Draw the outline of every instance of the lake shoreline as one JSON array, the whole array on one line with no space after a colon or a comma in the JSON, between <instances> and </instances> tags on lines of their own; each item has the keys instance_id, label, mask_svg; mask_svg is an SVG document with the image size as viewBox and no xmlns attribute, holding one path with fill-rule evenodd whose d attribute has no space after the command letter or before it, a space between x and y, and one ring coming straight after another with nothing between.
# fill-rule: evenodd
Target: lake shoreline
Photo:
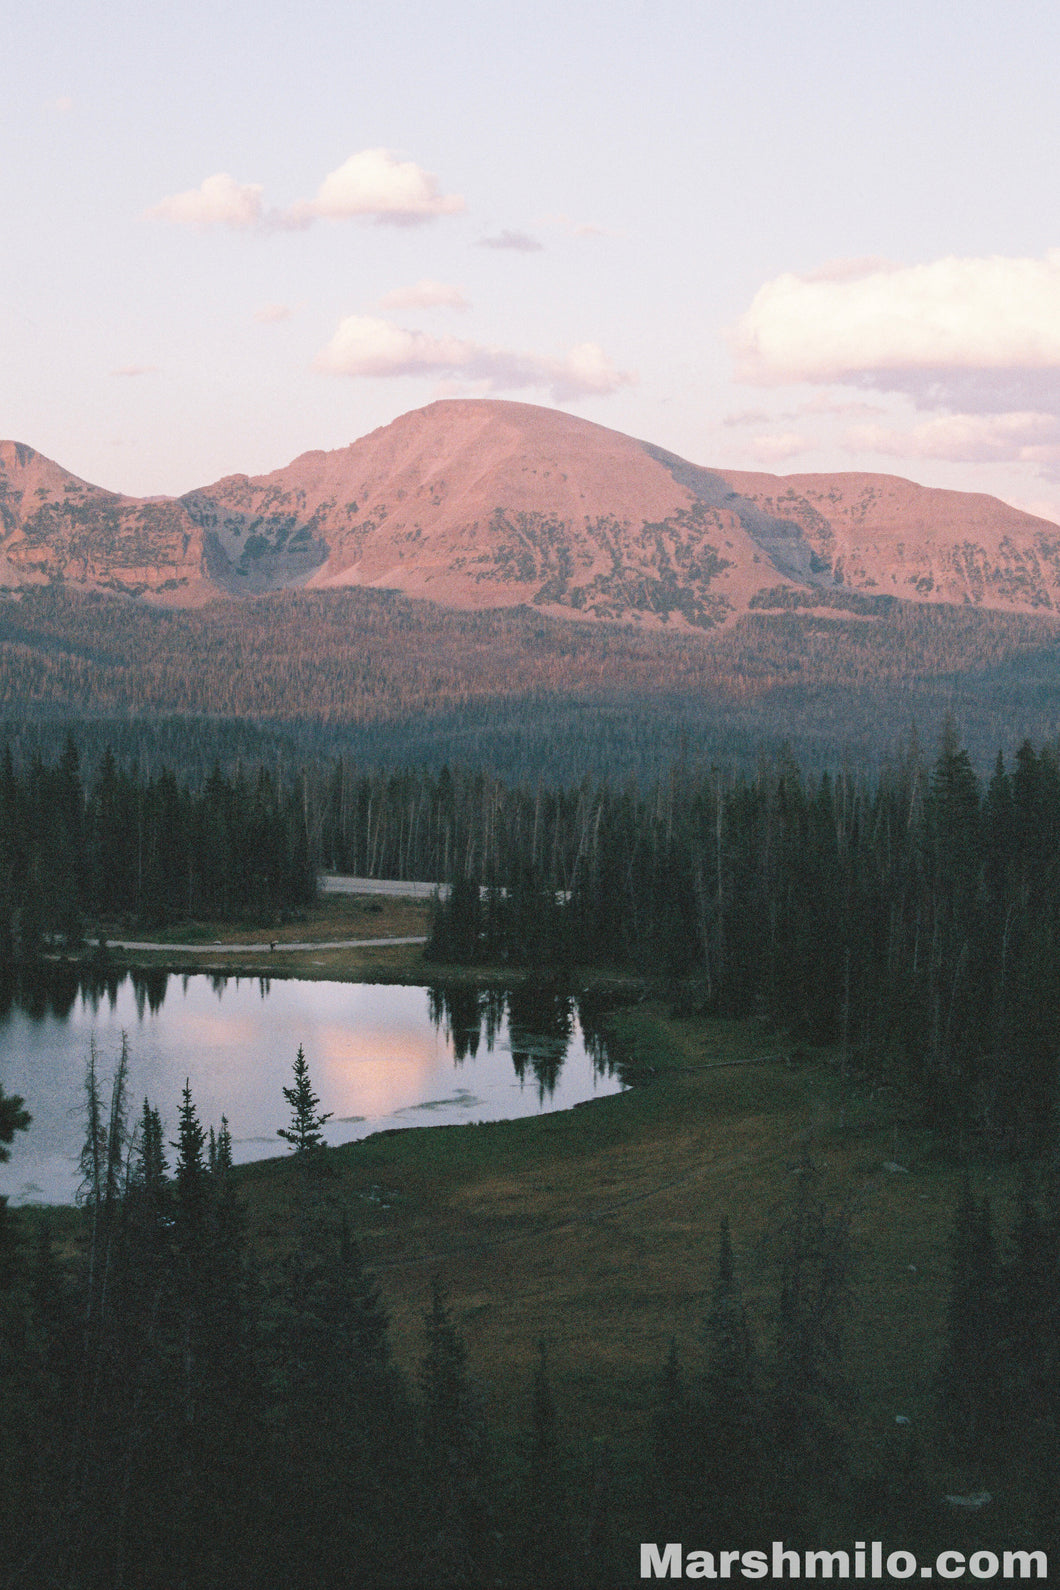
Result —
<instances>
[{"instance_id":1,"label":"lake shoreline","mask_svg":"<svg viewBox=\"0 0 1060 1590\"><path fill-rule=\"evenodd\" d=\"M344 976L331 969L248 967L240 958L227 965L212 953L195 967L182 955L117 957L49 955L8 989L0 1062L6 1090L26 1099L38 1129L0 1185L14 1203L62 1204L72 1195L65 1167L79 1149L69 1124L80 1112L85 1055L92 1054L108 1074L129 1045L131 1094L167 1109L188 1077L204 1124L229 1119L237 1164L275 1157L274 1130L283 1116L281 1100L295 1052L303 1046L333 1123L327 1134L330 1149L378 1131L509 1119L570 1108L596 1093L624 1085L604 1059L597 1036L601 1005L637 997L627 988L608 992L575 980L507 974L496 967L455 977L416 958L400 976Z\"/></svg>"},{"instance_id":2,"label":"lake shoreline","mask_svg":"<svg viewBox=\"0 0 1060 1590\"><path fill-rule=\"evenodd\" d=\"M426 961L422 957L385 955L370 949L355 952L357 961L343 968L333 960L316 959L306 964L294 963L294 951L284 955L279 945L277 954L266 960L198 959L162 952L127 952L108 948L102 958L94 948L79 954L48 954L39 958L44 964L59 965L104 975L144 971L162 972L177 976L202 974L254 979L346 982L419 986L440 983L468 987L499 988L531 982L547 984L570 993L615 993L637 998L659 992L652 980L635 974L583 968L561 973L549 968L451 965ZM224 956L224 946L216 946L213 953Z\"/></svg>"}]
</instances>

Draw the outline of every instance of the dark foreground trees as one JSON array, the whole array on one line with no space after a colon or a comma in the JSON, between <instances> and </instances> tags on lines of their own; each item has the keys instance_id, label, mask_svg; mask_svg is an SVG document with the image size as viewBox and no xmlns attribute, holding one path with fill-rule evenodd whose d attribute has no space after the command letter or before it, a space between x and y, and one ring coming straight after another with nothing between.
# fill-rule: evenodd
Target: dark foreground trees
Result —
<instances>
[{"instance_id":1,"label":"dark foreground trees","mask_svg":"<svg viewBox=\"0 0 1060 1590\"><path fill-rule=\"evenodd\" d=\"M999 1239L985 1201L967 1186L954 1216L951 1305L934 1406L913 1440L862 1428L855 1392L872 1365L846 1352L852 1269L846 1209L826 1202L810 1162L792 1166L787 1206L778 1216L754 1310L742 1290L751 1250L722 1223L713 1274L687 1276L702 1306L700 1342L670 1355L637 1403L633 1377L617 1402L607 1372L565 1363L598 1398L606 1442L571 1427L551 1385L553 1355L542 1343L527 1373L521 1414L500 1426L442 1282L430 1284L415 1380L394 1365L386 1308L327 1176L294 1193L288 1242L257 1251L249 1240L225 1124L211 1139L186 1088L170 1142L148 1103L116 1177L110 1149L125 1139L119 1085L92 1118L80 1250L58 1257L46 1225L19 1212L20 1243L0 1298L0 1581L5 1590L210 1590L225 1585L281 1590L619 1587L639 1583L639 1541L684 1540L687 1549L748 1548L778 1537L797 1550L873 1537L925 1553L956 1545L1056 1545L1060 1238L1055 1187L1027 1178L1013 1219ZM957 1493L994 1496L988 1528L946 1513L940 1472Z\"/></svg>"}]
</instances>

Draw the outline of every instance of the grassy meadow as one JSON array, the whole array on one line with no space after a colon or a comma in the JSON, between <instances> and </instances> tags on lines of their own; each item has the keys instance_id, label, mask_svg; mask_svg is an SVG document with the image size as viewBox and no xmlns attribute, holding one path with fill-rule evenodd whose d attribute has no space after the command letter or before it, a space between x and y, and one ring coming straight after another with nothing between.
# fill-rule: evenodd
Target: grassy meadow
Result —
<instances>
[{"instance_id":1,"label":"grassy meadow","mask_svg":"<svg viewBox=\"0 0 1060 1590\"><path fill-rule=\"evenodd\" d=\"M396 1356L412 1372L422 1351L422 1323L432 1275L441 1277L494 1417L515 1424L524 1419L538 1343L545 1340L558 1412L572 1429L612 1439L617 1417L631 1435L640 1431L672 1338L688 1371L697 1369L715 1269L720 1220L729 1217L739 1276L767 1357L778 1296L778 1231L799 1165L809 1155L821 1173L825 1201L851 1210L854 1252L847 1371L861 1394L851 1412L870 1442L893 1440L897 1414L915 1420L927 1407L942 1341L949 1276L948 1242L961 1175L890 1100L854 1097L843 1104L834 1055L788 1053L782 1040L749 1024L676 1017L664 1001L647 999L618 1009L611 1019L612 1044L634 1081L629 1091L564 1112L519 1121L386 1132L332 1151L323 1198L344 1210L384 1293ZM284 1241L297 1202L288 1161L268 1161L244 1168L240 1175L255 1238L266 1249ZM1002 1216L1010 1176L1000 1169L979 1174Z\"/></svg>"}]
</instances>

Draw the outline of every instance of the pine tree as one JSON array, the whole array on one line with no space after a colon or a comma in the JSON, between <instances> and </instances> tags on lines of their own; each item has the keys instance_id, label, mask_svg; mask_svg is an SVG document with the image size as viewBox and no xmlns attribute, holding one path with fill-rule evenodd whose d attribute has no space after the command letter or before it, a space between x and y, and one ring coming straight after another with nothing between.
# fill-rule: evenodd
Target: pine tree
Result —
<instances>
[{"instance_id":1,"label":"pine tree","mask_svg":"<svg viewBox=\"0 0 1060 1590\"><path fill-rule=\"evenodd\" d=\"M426 1351L419 1370L422 1395L422 1493L427 1500L426 1564L430 1581L455 1586L487 1582L489 1508L486 1487L486 1426L479 1396L467 1370L467 1349L452 1320L442 1286L436 1277L432 1282L431 1306L425 1317Z\"/></svg>"},{"instance_id":2,"label":"pine tree","mask_svg":"<svg viewBox=\"0 0 1060 1590\"><path fill-rule=\"evenodd\" d=\"M792 1203L781 1230L781 1287L778 1312L777 1351L771 1394L769 1459L772 1488L767 1507L780 1533L793 1540L819 1529L823 1507L844 1481L845 1469L840 1411L850 1394L843 1372L843 1327L850 1301L849 1278L850 1262L848 1210L828 1210L817 1192L818 1172L808 1156L796 1167L797 1181Z\"/></svg>"},{"instance_id":3,"label":"pine tree","mask_svg":"<svg viewBox=\"0 0 1060 1590\"><path fill-rule=\"evenodd\" d=\"M32 1118L24 1108L24 1099L17 1095L6 1095L0 1085L0 1164L10 1160L10 1150L6 1145L12 1143L16 1132L28 1129ZM0 1199L0 1293L6 1287L14 1244L9 1228L9 1218L7 1212L7 1197L3 1195Z\"/></svg>"},{"instance_id":4,"label":"pine tree","mask_svg":"<svg viewBox=\"0 0 1060 1590\"><path fill-rule=\"evenodd\" d=\"M169 1145L176 1149L173 1219L173 1240L175 1252L174 1290L178 1321L181 1370L179 1378L183 1423L193 1425L201 1408L203 1389L199 1354L202 1312L210 1271L207 1215L209 1206L208 1173L204 1158L206 1136L192 1098L190 1082L186 1080L178 1115L178 1138Z\"/></svg>"},{"instance_id":5,"label":"pine tree","mask_svg":"<svg viewBox=\"0 0 1060 1590\"><path fill-rule=\"evenodd\" d=\"M319 1100L312 1089L303 1047L299 1046L293 1068L294 1086L282 1090L292 1112L290 1128L278 1128L278 1135L287 1141L296 1155L311 1155L324 1148L325 1140L322 1128L333 1112L319 1113Z\"/></svg>"},{"instance_id":6,"label":"pine tree","mask_svg":"<svg viewBox=\"0 0 1060 1590\"><path fill-rule=\"evenodd\" d=\"M707 1360L703 1381L700 1419L696 1443L701 1463L701 1517L715 1539L738 1538L760 1513L761 1431L765 1415L759 1369L750 1323L737 1280L728 1219L724 1217L720 1229L717 1268L710 1309L705 1325Z\"/></svg>"},{"instance_id":7,"label":"pine tree","mask_svg":"<svg viewBox=\"0 0 1060 1590\"><path fill-rule=\"evenodd\" d=\"M987 1462L1002 1424L1000 1273L989 1200L976 1201L966 1175L956 1213L951 1243L952 1265L946 1346L938 1377L938 1402L944 1430L956 1454L963 1459Z\"/></svg>"},{"instance_id":8,"label":"pine tree","mask_svg":"<svg viewBox=\"0 0 1060 1590\"><path fill-rule=\"evenodd\" d=\"M266 1336L273 1406L270 1420L275 1430L271 1505L293 1563L286 1582L310 1590L323 1583L391 1586L394 1582L417 1582L407 1544L411 1521L405 1504L414 1476L412 1416L403 1382L390 1360L387 1317L377 1285L365 1269L360 1251L345 1225L338 1236L319 1224L301 1240L284 1265L273 1289Z\"/></svg>"},{"instance_id":9,"label":"pine tree","mask_svg":"<svg viewBox=\"0 0 1060 1590\"><path fill-rule=\"evenodd\" d=\"M676 1341L672 1338L667 1356L658 1378L651 1430L651 1466L655 1529L675 1531L673 1538L690 1539L696 1534L694 1524L701 1499L700 1409L687 1390L678 1357Z\"/></svg>"}]
</instances>

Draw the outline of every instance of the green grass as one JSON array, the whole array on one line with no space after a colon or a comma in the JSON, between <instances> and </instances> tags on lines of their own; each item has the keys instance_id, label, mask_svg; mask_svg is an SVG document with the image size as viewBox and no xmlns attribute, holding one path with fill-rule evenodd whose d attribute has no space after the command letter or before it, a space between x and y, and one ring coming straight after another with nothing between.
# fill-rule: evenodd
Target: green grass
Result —
<instances>
[{"instance_id":1,"label":"green grass","mask_svg":"<svg viewBox=\"0 0 1060 1590\"><path fill-rule=\"evenodd\" d=\"M792 1187L791 1170L808 1152L821 1170L824 1197L852 1204L856 1258L848 1353L850 1375L863 1392L855 1420L870 1443L893 1436L895 1416L925 1414L943 1337L950 1232L960 1173L939 1158L928 1135L897 1123L885 1107L857 1100L841 1127L837 1075L826 1054L792 1065L779 1038L748 1023L677 1019L651 1001L615 1013L613 1045L642 1079L631 1091L562 1113L515 1121L382 1134L332 1151L327 1196L345 1210L383 1287L398 1361L415 1370L431 1275L441 1275L497 1418L522 1421L538 1341L547 1341L556 1403L575 1429L607 1436L616 1408L637 1426L672 1337L686 1366L698 1366L722 1216L731 1222L739 1275L764 1349L771 1340L779 1272L775 1230ZM243 1179L254 1229L266 1247L283 1240L291 1202L291 1164L273 1161L246 1168ZM1010 1184L1007 1172L984 1169L979 1178L1001 1207Z\"/></svg>"}]
</instances>

